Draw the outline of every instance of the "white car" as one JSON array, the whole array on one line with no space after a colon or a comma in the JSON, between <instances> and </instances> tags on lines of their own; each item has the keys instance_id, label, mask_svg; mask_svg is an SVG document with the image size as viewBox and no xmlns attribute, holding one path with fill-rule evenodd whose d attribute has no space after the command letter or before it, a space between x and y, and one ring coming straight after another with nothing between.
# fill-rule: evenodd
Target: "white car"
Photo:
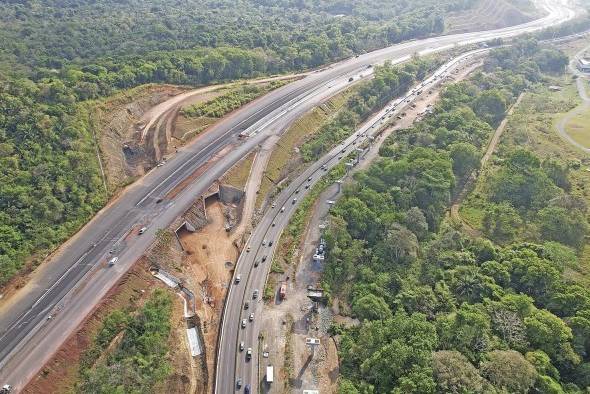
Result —
<instances>
[{"instance_id":1,"label":"white car","mask_svg":"<svg viewBox=\"0 0 590 394\"><path fill-rule=\"evenodd\" d=\"M139 233L140 235L145 233L147 231L147 227L142 227L139 231Z\"/></svg>"},{"instance_id":2,"label":"white car","mask_svg":"<svg viewBox=\"0 0 590 394\"><path fill-rule=\"evenodd\" d=\"M254 313L251 313L249 316L249 321L251 321L251 323L254 319Z\"/></svg>"},{"instance_id":3,"label":"white car","mask_svg":"<svg viewBox=\"0 0 590 394\"><path fill-rule=\"evenodd\" d=\"M237 284L240 283L241 279L241 275L237 275L235 279L235 283Z\"/></svg>"},{"instance_id":4,"label":"white car","mask_svg":"<svg viewBox=\"0 0 590 394\"><path fill-rule=\"evenodd\" d=\"M246 319L243 319L241 323L241 327L244 329L246 327L247 321Z\"/></svg>"},{"instance_id":5,"label":"white car","mask_svg":"<svg viewBox=\"0 0 590 394\"><path fill-rule=\"evenodd\" d=\"M114 266L118 261L118 257L114 257L110 259L108 263L109 266Z\"/></svg>"}]
</instances>

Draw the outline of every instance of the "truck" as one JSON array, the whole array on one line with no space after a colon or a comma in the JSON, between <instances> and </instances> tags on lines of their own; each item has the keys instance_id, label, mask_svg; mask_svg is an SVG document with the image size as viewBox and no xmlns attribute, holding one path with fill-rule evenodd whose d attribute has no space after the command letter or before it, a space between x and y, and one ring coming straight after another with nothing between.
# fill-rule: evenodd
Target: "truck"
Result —
<instances>
[{"instance_id":1,"label":"truck","mask_svg":"<svg viewBox=\"0 0 590 394\"><path fill-rule=\"evenodd\" d=\"M281 300L285 300L286 298L287 286L286 282L283 282L280 287L279 294Z\"/></svg>"},{"instance_id":2,"label":"truck","mask_svg":"<svg viewBox=\"0 0 590 394\"><path fill-rule=\"evenodd\" d=\"M274 378L274 371L273 366L267 366L266 371L266 382L268 383L272 383Z\"/></svg>"},{"instance_id":3,"label":"truck","mask_svg":"<svg viewBox=\"0 0 590 394\"><path fill-rule=\"evenodd\" d=\"M12 390L12 389L11 385L7 384L5 384L0 390L0 394L7 394L11 392Z\"/></svg>"}]
</instances>

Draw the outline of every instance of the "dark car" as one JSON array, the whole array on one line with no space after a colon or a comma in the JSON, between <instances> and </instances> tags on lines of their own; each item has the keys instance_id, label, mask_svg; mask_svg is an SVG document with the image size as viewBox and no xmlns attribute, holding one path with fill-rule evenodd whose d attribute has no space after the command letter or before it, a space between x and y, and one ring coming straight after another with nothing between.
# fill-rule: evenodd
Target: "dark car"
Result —
<instances>
[{"instance_id":1,"label":"dark car","mask_svg":"<svg viewBox=\"0 0 590 394\"><path fill-rule=\"evenodd\" d=\"M244 393L246 394L250 394L251 390L251 389L250 385L246 385L245 388Z\"/></svg>"}]
</instances>

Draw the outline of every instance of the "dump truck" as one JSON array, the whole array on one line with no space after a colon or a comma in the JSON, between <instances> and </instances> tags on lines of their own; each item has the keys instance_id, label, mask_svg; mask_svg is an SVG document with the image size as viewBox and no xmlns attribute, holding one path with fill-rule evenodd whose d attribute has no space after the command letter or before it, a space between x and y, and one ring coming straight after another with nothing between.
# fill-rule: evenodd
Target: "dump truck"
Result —
<instances>
[{"instance_id":1,"label":"dump truck","mask_svg":"<svg viewBox=\"0 0 590 394\"><path fill-rule=\"evenodd\" d=\"M285 300L286 298L287 286L286 282L283 282L281 285L279 292L279 295L281 300Z\"/></svg>"}]
</instances>

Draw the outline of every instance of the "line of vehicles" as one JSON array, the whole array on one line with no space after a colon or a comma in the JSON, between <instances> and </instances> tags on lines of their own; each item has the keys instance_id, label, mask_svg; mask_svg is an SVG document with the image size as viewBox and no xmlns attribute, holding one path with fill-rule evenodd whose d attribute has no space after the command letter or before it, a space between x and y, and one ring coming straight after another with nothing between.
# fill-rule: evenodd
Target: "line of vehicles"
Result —
<instances>
[{"instance_id":1,"label":"line of vehicles","mask_svg":"<svg viewBox=\"0 0 590 394\"><path fill-rule=\"evenodd\" d=\"M359 146L357 142L365 140L372 140L380 127L384 125L391 117L398 114L404 116L404 110L406 106L411 106L412 101L422 95L424 91L430 89L429 85L434 85L441 82L448 70L457 64L462 60L468 57L464 56L440 68L432 77L428 78L410 90L405 95L389 104L369 123L351 136L352 138L345 141L338 152L313 172L325 173L334 165L333 161L340 162L352 148L352 151ZM303 181L300 187L295 190L287 200L291 199L292 206L296 204L298 200L298 196L302 188L309 189L312 185L313 175L307 178L307 182ZM325 252L325 241L322 239L319 246L316 250L314 256L314 260L323 260ZM281 282L278 293L279 299L284 300L287 295L287 282ZM242 330L247 327L248 321L252 322L254 318L254 314L250 312L250 319L242 318L241 325ZM251 347L247 347L246 355L246 362L252 361ZM242 387L242 377L236 378L236 386L238 390ZM260 246L272 246L272 241L268 241L263 239ZM239 343L239 352L243 352L246 346L243 341ZM254 301L258 296L258 291L256 288L251 296ZM249 302L245 301L243 305L245 310L249 308ZM258 266L259 260L254 260L254 267ZM251 251L251 246L247 245L246 252ZM236 275L236 285L239 281L240 275ZM285 206L282 206L280 213L285 212ZM273 203L270 208L275 209L277 205ZM243 392L250 393L246 389L250 386L248 384ZM272 228L276 224L272 221ZM263 262L266 258L266 253L263 258ZM270 373L271 379L274 378Z\"/></svg>"}]
</instances>

